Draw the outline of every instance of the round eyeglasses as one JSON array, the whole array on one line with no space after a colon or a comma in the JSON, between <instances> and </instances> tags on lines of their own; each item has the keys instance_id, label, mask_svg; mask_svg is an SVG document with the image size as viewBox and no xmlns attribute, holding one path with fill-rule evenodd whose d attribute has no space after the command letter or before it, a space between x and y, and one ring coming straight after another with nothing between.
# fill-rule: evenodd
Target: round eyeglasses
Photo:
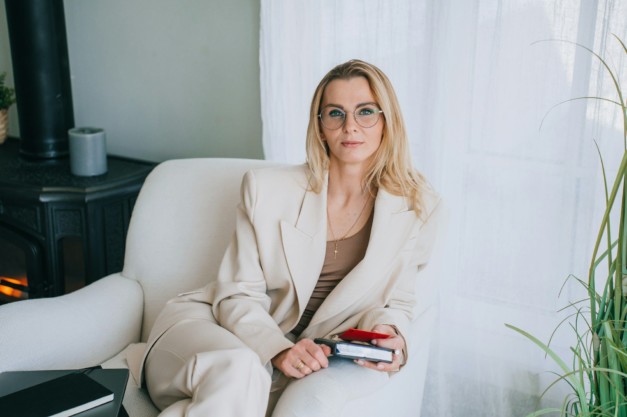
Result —
<instances>
[{"instance_id":1,"label":"round eyeglasses","mask_svg":"<svg viewBox=\"0 0 627 417\"><path fill-rule=\"evenodd\" d=\"M373 104L364 104L356 108L353 113L354 119L358 125L364 128L369 128L374 126L378 122L380 115L383 111ZM323 126L328 129L333 130L339 129L345 124L346 118L346 112L338 107L332 106L325 106L318 116Z\"/></svg>"}]
</instances>

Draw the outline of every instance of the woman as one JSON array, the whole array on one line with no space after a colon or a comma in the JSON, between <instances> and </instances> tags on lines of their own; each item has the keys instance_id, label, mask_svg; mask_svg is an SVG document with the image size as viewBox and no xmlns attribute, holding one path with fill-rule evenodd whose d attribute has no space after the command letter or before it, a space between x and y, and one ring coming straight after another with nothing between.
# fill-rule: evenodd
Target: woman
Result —
<instances>
[{"instance_id":1,"label":"woman","mask_svg":"<svg viewBox=\"0 0 627 417\"><path fill-rule=\"evenodd\" d=\"M319 84L313 97L307 137L307 161L306 165L248 171L242 183L242 201L237 212L235 236L224 257L216 280L202 289L178 296L167 304L153 328L144 364L144 376L151 397L164 416L264 416L310 415L337 415L346 399L374 392L407 361L406 339L416 299L414 292L416 272L427 262L435 234L440 200L411 165L405 130L397 99L389 80L376 66L355 59L332 69ZM329 348L312 340L333 335L352 327L388 334L389 338L371 341L377 345L396 350L391 364L328 358Z\"/></svg>"}]
</instances>

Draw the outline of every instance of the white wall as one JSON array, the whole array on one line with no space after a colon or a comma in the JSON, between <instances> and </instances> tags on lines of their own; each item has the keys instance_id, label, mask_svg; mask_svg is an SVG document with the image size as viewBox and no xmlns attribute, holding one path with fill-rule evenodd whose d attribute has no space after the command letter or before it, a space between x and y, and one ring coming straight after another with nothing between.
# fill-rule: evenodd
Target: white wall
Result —
<instances>
[{"instance_id":1,"label":"white wall","mask_svg":"<svg viewBox=\"0 0 627 417\"><path fill-rule=\"evenodd\" d=\"M156 161L181 157L223 156L249 158L262 158L258 47L259 43L259 0L64 0L76 125L102 127L106 129L109 153ZM0 3L0 71L8 71L11 84L12 79L4 1ZM16 112L13 106L9 134L19 135Z\"/></svg>"}]
</instances>

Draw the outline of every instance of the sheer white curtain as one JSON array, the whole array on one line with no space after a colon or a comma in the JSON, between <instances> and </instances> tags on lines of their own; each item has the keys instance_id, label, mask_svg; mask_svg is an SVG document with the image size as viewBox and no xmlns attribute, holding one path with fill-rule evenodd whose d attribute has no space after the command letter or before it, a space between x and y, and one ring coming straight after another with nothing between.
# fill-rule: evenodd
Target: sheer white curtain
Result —
<instances>
[{"instance_id":1,"label":"sheer white curtain","mask_svg":"<svg viewBox=\"0 0 627 417\"><path fill-rule=\"evenodd\" d=\"M562 317L556 311L579 296L576 286L567 286L559 299L558 292L569 273L585 279L593 242L603 205L599 163L593 140L598 142L610 170L622 148L622 118L616 109L598 102L573 102L555 108L539 127L546 112L556 103L582 95L612 94L608 80L587 51L564 42L534 42L553 38L577 42L601 52L624 77L627 73L625 58L610 32L627 39L627 2L575 0L396 0L288 1L262 0L260 53L264 150L268 159L295 163L304 161L304 141L310 100L317 82L332 66L356 57L376 64L390 77L400 99L411 140L414 163L444 196L450 211L447 235L440 248L440 314L422 411L425 417L521 416L539 406L539 395L554 377L545 371L553 367L536 346L503 325L511 322L546 341ZM566 356L573 335L559 331L552 346ZM560 401L559 390L547 402Z\"/></svg>"}]
</instances>

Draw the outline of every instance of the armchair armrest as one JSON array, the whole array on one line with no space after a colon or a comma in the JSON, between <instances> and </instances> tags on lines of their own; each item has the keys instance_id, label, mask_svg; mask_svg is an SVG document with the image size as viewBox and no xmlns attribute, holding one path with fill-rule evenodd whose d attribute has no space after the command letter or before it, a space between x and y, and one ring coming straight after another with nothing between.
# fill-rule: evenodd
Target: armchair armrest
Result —
<instances>
[{"instance_id":1,"label":"armchair armrest","mask_svg":"<svg viewBox=\"0 0 627 417\"><path fill-rule=\"evenodd\" d=\"M20 301L0 306L0 372L15 370L79 368L97 365L121 351L130 343L139 341L141 329L143 309L143 292L140 284L119 274L113 274L97 281L75 292L58 297Z\"/></svg>"}]
</instances>

